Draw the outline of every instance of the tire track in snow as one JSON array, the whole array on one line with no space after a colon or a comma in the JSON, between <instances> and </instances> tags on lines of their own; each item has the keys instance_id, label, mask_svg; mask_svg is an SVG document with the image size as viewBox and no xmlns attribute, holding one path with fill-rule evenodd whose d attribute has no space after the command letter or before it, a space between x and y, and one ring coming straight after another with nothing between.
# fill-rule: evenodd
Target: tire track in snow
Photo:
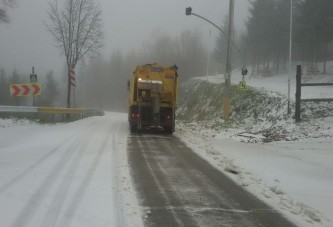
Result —
<instances>
[{"instance_id":1,"label":"tire track in snow","mask_svg":"<svg viewBox=\"0 0 333 227\"><path fill-rule=\"evenodd\" d=\"M109 139L110 135L108 133L105 137L101 146L98 150L98 152L95 157L84 178L81 183L82 184L79 184L77 189L74 194L75 196L70 199L69 205L65 211L63 219L60 221L58 226L62 227L63 226L70 226L76 213L81 202L87 190L87 188L91 180L94 175L98 165L101 159L102 155L105 151L106 146L109 141ZM113 124L112 126L111 124L109 132L111 133L115 133Z\"/></svg>"},{"instance_id":2,"label":"tire track in snow","mask_svg":"<svg viewBox=\"0 0 333 227\"><path fill-rule=\"evenodd\" d=\"M0 194L4 193L7 190L29 174L48 159L64 146L65 146L75 140L79 137L77 134L73 133L69 138L66 138L66 140L61 142L61 144L60 144L54 148L49 152L44 155L33 164L31 165L21 173L7 182L1 187L0 188ZM95 125L97 123L95 122L91 125ZM90 124L89 127L91 127Z\"/></svg>"},{"instance_id":3,"label":"tire track in snow","mask_svg":"<svg viewBox=\"0 0 333 227\"><path fill-rule=\"evenodd\" d=\"M119 147L117 143L116 133L114 133L112 137L112 150L110 153L110 154L111 172L115 175L112 175L110 181L116 183L113 187L118 189L118 190L115 190L109 189L112 190L113 201L117 203L115 204L120 204L121 202L118 193L119 187L119 183L118 166L118 155ZM116 220L114 220L114 226L124 226L119 224L122 223L122 220L119 220L119 218ZM119 209L117 209L116 212L117 217L121 217ZM117 136L118 134L118 129L114 131L117 132ZM113 180L114 177L117 180Z\"/></svg>"},{"instance_id":4,"label":"tire track in snow","mask_svg":"<svg viewBox=\"0 0 333 227\"><path fill-rule=\"evenodd\" d=\"M130 167L132 164L129 159L127 150L129 141L129 135L128 122L121 120L120 125L116 135L114 139L117 143L113 142L113 152L111 157L112 167L112 178L113 180L112 195L114 199L114 203L118 205L115 212L116 217L118 217L116 222L112 226L144 226L142 218L142 210L139 204L138 198L133 183L130 171Z\"/></svg>"},{"instance_id":5,"label":"tire track in snow","mask_svg":"<svg viewBox=\"0 0 333 227\"><path fill-rule=\"evenodd\" d=\"M85 149L86 146L89 142L92 137L91 132L90 130L90 134L86 134L84 138L82 136L80 139L85 142L79 144L77 149L78 151L70 163L63 180L62 181L55 194L51 204L42 222L41 227L50 226L55 226L64 203L66 196L68 193L74 177L77 170L79 166L81 160L84 155L86 150Z\"/></svg>"},{"instance_id":6,"label":"tire track in snow","mask_svg":"<svg viewBox=\"0 0 333 227\"><path fill-rule=\"evenodd\" d=\"M95 125L99 126L103 122L99 122L99 124L96 123L91 126L87 128L79 135L77 137L74 141L78 141L71 143L70 147L66 150L62 156L56 163L45 178L44 180L36 191L36 193L32 196L31 196L29 200L23 208L19 215L17 217L11 227L18 227L27 226L38 209L41 205L46 196L47 192L52 188L64 167L69 163L71 159L75 154L74 149L75 151L76 145L81 143L81 137L85 137L91 132L89 131L97 126ZM77 152L81 152L78 149Z\"/></svg>"}]
</instances>

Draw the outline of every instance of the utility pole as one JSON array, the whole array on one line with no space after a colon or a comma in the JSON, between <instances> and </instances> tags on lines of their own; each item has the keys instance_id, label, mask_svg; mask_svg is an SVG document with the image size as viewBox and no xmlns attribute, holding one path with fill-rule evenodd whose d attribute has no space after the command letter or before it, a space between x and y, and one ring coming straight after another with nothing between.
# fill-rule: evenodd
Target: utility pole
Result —
<instances>
[{"instance_id":1,"label":"utility pole","mask_svg":"<svg viewBox=\"0 0 333 227\"><path fill-rule=\"evenodd\" d=\"M210 51L211 47L210 49L210 44L211 30L209 30L209 37L208 46L209 44L207 59L207 77L208 79L209 71L210 57Z\"/></svg>"},{"instance_id":2,"label":"utility pole","mask_svg":"<svg viewBox=\"0 0 333 227\"><path fill-rule=\"evenodd\" d=\"M225 81L224 102L223 117L224 121L229 119L230 111L230 103L231 83L231 73L232 75L231 60L232 49L233 39L233 28L234 8L234 0L230 0L229 7L229 17L228 36L227 55L226 62Z\"/></svg>"},{"instance_id":3,"label":"utility pole","mask_svg":"<svg viewBox=\"0 0 333 227\"><path fill-rule=\"evenodd\" d=\"M292 113L291 112L290 103L290 87L291 71L291 65L292 49L292 32L293 10L293 0L290 0L290 34L289 51L289 67L288 84L288 114Z\"/></svg>"}]
</instances>

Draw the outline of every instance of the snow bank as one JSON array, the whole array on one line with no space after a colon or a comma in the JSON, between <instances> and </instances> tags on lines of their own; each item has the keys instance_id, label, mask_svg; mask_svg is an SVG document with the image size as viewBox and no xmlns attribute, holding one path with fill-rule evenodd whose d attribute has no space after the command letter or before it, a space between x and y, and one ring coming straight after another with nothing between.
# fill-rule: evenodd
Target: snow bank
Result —
<instances>
[{"instance_id":1,"label":"snow bank","mask_svg":"<svg viewBox=\"0 0 333 227\"><path fill-rule=\"evenodd\" d=\"M333 154L330 149L333 145L332 138L292 141L274 142L269 144L240 142L217 136L212 136L204 131L199 132L190 129L182 126L178 126L176 135L180 138L198 154L208 161L219 170L225 173L237 183L251 192L259 198L275 208L299 226L331 226L330 218L333 221L333 208L331 191L333 191L333 173L332 168Z\"/></svg>"}]
</instances>

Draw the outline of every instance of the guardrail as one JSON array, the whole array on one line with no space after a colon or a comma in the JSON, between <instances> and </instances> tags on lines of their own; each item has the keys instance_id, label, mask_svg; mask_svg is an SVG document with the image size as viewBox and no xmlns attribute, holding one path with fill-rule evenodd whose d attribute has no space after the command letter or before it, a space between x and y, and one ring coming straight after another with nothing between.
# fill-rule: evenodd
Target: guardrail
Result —
<instances>
[{"instance_id":1,"label":"guardrail","mask_svg":"<svg viewBox=\"0 0 333 227\"><path fill-rule=\"evenodd\" d=\"M305 99L301 99L301 88L304 86L333 86L333 83L302 83L302 69L301 65L297 65L296 82L296 95L295 114L295 120L296 122L300 122L301 118L300 114L301 112L301 102L314 102L312 101L319 102L329 102L333 101L333 98L323 98Z\"/></svg>"},{"instance_id":2,"label":"guardrail","mask_svg":"<svg viewBox=\"0 0 333 227\"><path fill-rule=\"evenodd\" d=\"M103 116L105 112L99 109L85 108L62 108L40 107L18 106L0 106L0 117L13 117L33 119L38 119L47 122L51 122L49 121L56 122L69 121L73 120L80 119L92 116Z\"/></svg>"}]
</instances>

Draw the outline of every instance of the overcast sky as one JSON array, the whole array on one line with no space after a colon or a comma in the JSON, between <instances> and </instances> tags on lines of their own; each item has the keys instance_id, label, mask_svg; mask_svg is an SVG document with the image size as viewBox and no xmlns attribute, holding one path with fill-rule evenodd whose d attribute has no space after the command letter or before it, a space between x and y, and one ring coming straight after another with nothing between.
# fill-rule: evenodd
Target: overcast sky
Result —
<instances>
[{"instance_id":1,"label":"overcast sky","mask_svg":"<svg viewBox=\"0 0 333 227\"><path fill-rule=\"evenodd\" d=\"M194 12L209 19L219 25L221 25L224 18L228 12L229 0L97 0L102 7L103 12L105 39L102 54L107 57L111 56L112 51L123 51L138 48L147 40L156 33L165 33L175 37L183 30L187 29L200 31L206 43L210 43L208 46L213 49L217 33L216 29L206 22L194 16L185 16L185 8L191 6ZM7 72L11 72L15 67L20 73L29 75L32 66L34 66L37 73L41 75L46 73L47 71L52 70L57 74L63 72L64 64L64 58L61 54L61 50L54 47L53 41L50 35L47 31L43 23L47 21L46 11L48 10L48 2L54 0L17 0L18 6L10 12L11 18L11 23L7 24L0 24L0 68L3 67ZM248 16L248 8L249 4L248 0L235 0L235 24L237 30L244 29L244 22ZM212 31L211 36L208 35L210 30Z\"/></svg>"}]
</instances>

